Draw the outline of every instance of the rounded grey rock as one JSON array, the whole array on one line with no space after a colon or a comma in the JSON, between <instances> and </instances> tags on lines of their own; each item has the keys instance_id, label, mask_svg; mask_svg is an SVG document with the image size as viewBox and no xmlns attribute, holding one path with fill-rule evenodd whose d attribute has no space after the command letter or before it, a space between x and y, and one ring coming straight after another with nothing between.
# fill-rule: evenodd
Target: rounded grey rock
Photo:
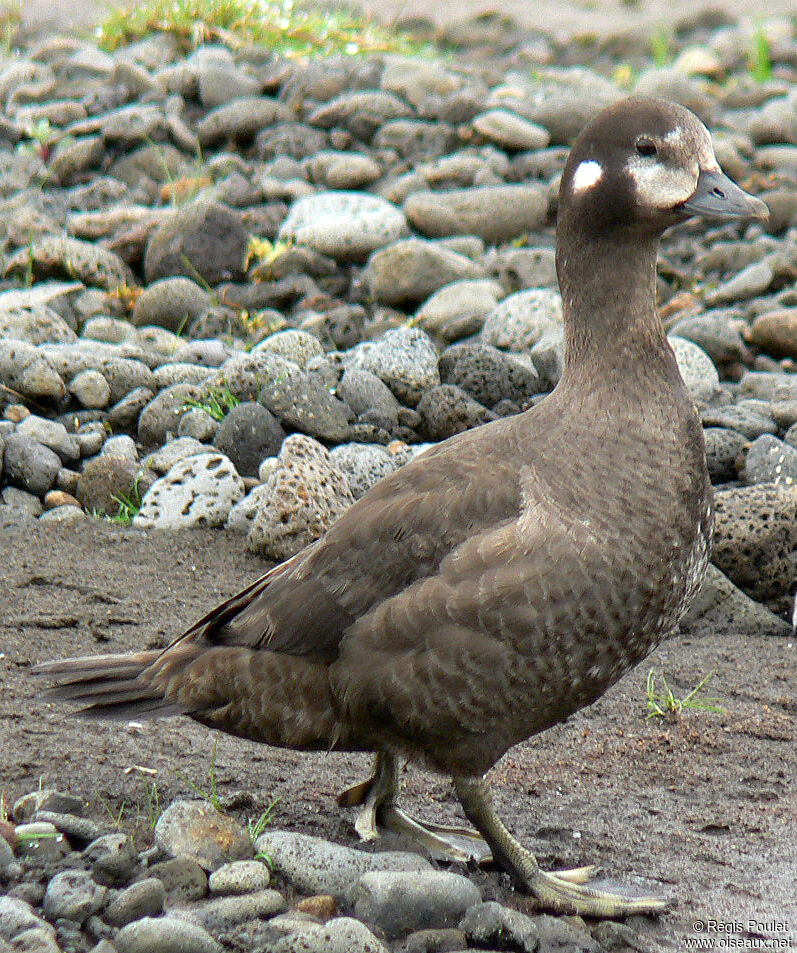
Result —
<instances>
[{"instance_id":1,"label":"rounded grey rock","mask_svg":"<svg viewBox=\"0 0 797 953\"><path fill-rule=\"evenodd\" d=\"M164 278L150 284L137 299L133 314L132 323L136 326L157 325L178 333L183 331L191 322L211 306L212 302L211 295L194 281L186 277L177 276Z\"/></svg>"},{"instance_id":2,"label":"rounded grey rock","mask_svg":"<svg viewBox=\"0 0 797 953\"><path fill-rule=\"evenodd\" d=\"M223 526L233 505L243 499L245 493L244 484L231 461L221 452L196 455L175 463L166 475L156 480L143 496L139 510L133 520L133 525L138 528L154 528L169 529Z\"/></svg>"},{"instance_id":3,"label":"rounded grey rock","mask_svg":"<svg viewBox=\"0 0 797 953\"><path fill-rule=\"evenodd\" d=\"M244 476L257 476L259 467L264 458L277 455L285 437L285 433L278 420L266 407L254 402L244 402L234 407L218 425L213 438L213 445L230 459L238 472Z\"/></svg>"},{"instance_id":4,"label":"rounded grey rock","mask_svg":"<svg viewBox=\"0 0 797 953\"><path fill-rule=\"evenodd\" d=\"M550 287L555 289L557 285L555 262L555 253L553 248L520 248L502 247L494 251L491 257L497 272L497 277L505 292L511 294L525 289Z\"/></svg>"},{"instance_id":5,"label":"rounded grey rock","mask_svg":"<svg viewBox=\"0 0 797 953\"><path fill-rule=\"evenodd\" d=\"M122 434L113 436L104 441L101 451L101 455L109 455L123 458L134 462L138 460L138 452L133 438L126 434Z\"/></svg>"},{"instance_id":6,"label":"rounded grey rock","mask_svg":"<svg viewBox=\"0 0 797 953\"><path fill-rule=\"evenodd\" d=\"M43 903L43 910L46 916L52 920L63 918L81 923L101 908L104 902L107 888L96 883L88 872L80 870L69 870L58 873L49 881Z\"/></svg>"},{"instance_id":7,"label":"rounded grey rock","mask_svg":"<svg viewBox=\"0 0 797 953\"><path fill-rule=\"evenodd\" d=\"M739 383L739 393L741 397L751 397L772 402L776 401L797 400L797 375L784 372L758 371L746 371Z\"/></svg>"},{"instance_id":8,"label":"rounded grey rock","mask_svg":"<svg viewBox=\"0 0 797 953\"><path fill-rule=\"evenodd\" d=\"M112 926L121 927L136 920L151 916L158 916L164 909L166 893L163 882L159 878L149 877L137 882L119 893L108 906L103 915L103 919Z\"/></svg>"},{"instance_id":9,"label":"rounded grey rock","mask_svg":"<svg viewBox=\"0 0 797 953\"><path fill-rule=\"evenodd\" d=\"M390 389L377 375L360 368L350 368L344 372L337 386L336 393L352 410L359 422L363 421L372 423L390 432L397 427L400 405Z\"/></svg>"},{"instance_id":10,"label":"rounded grey rock","mask_svg":"<svg viewBox=\"0 0 797 953\"><path fill-rule=\"evenodd\" d=\"M200 925L172 916L154 918L146 917L129 924L121 929L113 941L119 953L223 953L223 947Z\"/></svg>"},{"instance_id":11,"label":"rounded grey rock","mask_svg":"<svg viewBox=\"0 0 797 953\"><path fill-rule=\"evenodd\" d=\"M326 128L341 126L347 128L356 138L366 142L370 141L375 131L390 121L410 116L412 112L407 104L392 94L376 90L356 90L345 92L319 107L309 114L308 121L311 125Z\"/></svg>"},{"instance_id":12,"label":"rounded grey rock","mask_svg":"<svg viewBox=\"0 0 797 953\"><path fill-rule=\"evenodd\" d=\"M232 64L208 58L197 58L197 73L200 101L205 109L210 110L244 96L256 96L262 91L263 83Z\"/></svg>"},{"instance_id":13,"label":"rounded grey rock","mask_svg":"<svg viewBox=\"0 0 797 953\"><path fill-rule=\"evenodd\" d=\"M495 419L496 415L471 397L462 389L452 384L443 384L434 387L426 392L417 406L422 422L422 432L425 437L433 441L441 440Z\"/></svg>"},{"instance_id":14,"label":"rounded grey rock","mask_svg":"<svg viewBox=\"0 0 797 953\"><path fill-rule=\"evenodd\" d=\"M418 306L437 290L458 280L484 278L485 268L469 258L438 243L410 237L374 253L362 276L376 301L382 304L399 307Z\"/></svg>"},{"instance_id":15,"label":"rounded grey rock","mask_svg":"<svg viewBox=\"0 0 797 953\"><path fill-rule=\"evenodd\" d=\"M19 508L32 515L38 517L43 513L44 509L41 499L36 495L12 486L5 486L0 493L0 498L3 504L7 506Z\"/></svg>"},{"instance_id":16,"label":"rounded grey rock","mask_svg":"<svg viewBox=\"0 0 797 953\"><path fill-rule=\"evenodd\" d=\"M772 284L774 277L773 269L770 263L765 260L751 264L728 281L723 283L715 290L706 294L705 301L711 307L720 306L739 301L745 301L763 294Z\"/></svg>"},{"instance_id":17,"label":"rounded grey rock","mask_svg":"<svg viewBox=\"0 0 797 953\"><path fill-rule=\"evenodd\" d=\"M180 418L178 429L178 438L191 438L201 443L212 444L219 428L219 422L212 417L204 410L200 408L193 408L186 411ZM238 472L243 472L237 464Z\"/></svg>"},{"instance_id":18,"label":"rounded grey rock","mask_svg":"<svg viewBox=\"0 0 797 953\"><path fill-rule=\"evenodd\" d=\"M76 437L68 432L62 423L31 414L18 424L17 433L31 438L54 451L64 463L72 462L80 458L80 448Z\"/></svg>"},{"instance_id":19,"label":"rounded grey rock","mask_svg":"<svg viewBox=\"0 0 797 953\"><path fill-rule=\"evenodd\" d=\"M375 926L389 939L395 939L420 929L452 927L458 924L468 909L481 900L478 889L468 878L453 873L433 871L422 872L375 871L361 875L351 894L357 918Z\"/></svg>"},{"instance_id":20,"label":"rounded grey rock","mask_svg":"<svg viewBox=\"0 0 797 953\"><path fill-rule=\"evenodd\" d=\"M256 486L238 503L233 506L225 524L225 529L245 535L250 533L258 512L263 507L268 505L270 489L262 483ZM274 468L277 458L268 458L261 464L258 475L261 480L266 471Z\"/></svg>"},{"instance_id":21,"label":"rounded grey rock","mask_svg":"<svg viewBox=\"0 0 797 953\"><path fill-rule=\"evenodd\" d=\"M742 434L749 440L753 440L766 433L775 433L777 429L775 422L769 415L740 404L724 406L717 408L708 407L700 414L704 427L719 427L730 428Z\"/></svg>"},{"instance_id":22,"label":"rounded grey rock","mask_svg":"<svg viewBox=\"0 0 797 953\"><path fill-rule=\"evenodd\" d=\"M179 383L195 385L199 386L205 383L215 372L213 368L186 362L168 362L159 366L153 373L153 381L157 389L164 389Z\"/></svg>"},{"instance_id":23,"label":"rounded grey rock","mask_svg":"<svg viewBox=\"0 0 797 953\"><path fill-rule=\"evenodd\" d=\"M176 800L162 814L155 828L155 842L168 855L190 857L206 870L214 870L234 859L249 859L252 855L252 843L247 831L232 818L218 811L207 802L196 800Z\"/></svg>"},{"instance_id":24,"label":"rounded grey rock","mask_svg":"<svg viewBox=\"0 0 797 953\"><path fill-rule=\"evenodd\" d=\"M448 341L478 333L481 329L488 314L492 312L504 294L501 285L493 280L485 279L456 281L437 291L416 311L415 322L428 333L439 335Z\"/></svg>"},{"instance_id":25,"label":"rounded grey rock","mask_svg":"<svg viewBox=\"0 0 797 953\"><path fill-rule=\"evenodd\" d=\"M306 374L293 362L266 351L250 356L262 362L258 402L266 407L289 428L297 429L311 436L330 442L339 442L347 438L349 431L349 416L346 406L313 378Z\"/></svg>"},{"instance_id":26,"label":"rounded grey rock","mask_svg":"<svg viewBox=\"0 0 797 953\"><path fill-rule=\"evenodd\" d=\"M405 215L389 202L376 196L358 192L324 192L301 198L294 203L279 232L279 238L310 246L316 250L335 259L363 259L376 250L391 244L407 232Z\"/></svg>"},{"instance_id":27,"label":"rounded grey rock","mask_svg":"<svg viewBox=\"0 0 797 953\"><path fill-rule=\"evenodd\" d=\"M251 353L258 354L265 352L274 354L291 361L305 371L309 361L324 354L324 350L318 338L308 332L295 329L287 329L271 335L260 342L252 349Z\"/></svg>"},{"instance_id":28,"label":"rounded grey rock","mask_svg":"<svg viewBox=\"0 0 797 953\"><path fill-rule=\"evenodd\" d=\"M87 846L82 856L91 863L93 880L100 884L108 886L126 885L133 878L139 867L138 855L128 835L120 833L111 833L98 838Z\"/></svg>"},{"instance_id":29,"label":"rounded grey rock","mask_svg":"<svg viewBox=\"0 0 797 953\"><path fill-rule=\"evenodd\" d=\"M441 192L422 192L410 194L404 205L404 210L409 221L416 230L429 237L444 237L454 235L477 235L493 245L508 241L524 233L536 230L544 224L547 218L548 200L538 186L511 184L507 185L493 185Z\"/></svg>"},{"instance_id":30,"label":"rounded grey rock","mask_svg":"<svg viewBox=\"0 0 797 953\"><path fill-rule=\"evenodd\" d=\"M703 432L705 443L708 471L713 484L728 482L737 479L737 462L741 459L748 444L748 438L737 431L729 428L718 426L710 426L705 428Z\"/></svg>"},{"instance_id":31,"label":"rounded grey rock","mask_svg":"<svg viewBox=\"0 0 797 953\"><path fill-rule=\"evenodd\" d=\"M43 927L52 930L46 922L35 914L31 906L23 900L7 896L0 896L0 939L10 941L25 931Z\"/></svg>"},{"instance_id":32,"label":"rounded grey rock","mask_svg":"<svg viewBox=\"0 0 797 953\"><path fill-rule=\"evenodd\" d=\"M143 459L142 463L146 468L159 475L165 475L172 467L177 462L199 454L212 452L213 447L202 443L194 438L186 436L174 439L165 444L159 449L152 452Z\"/></svg>"},{"instance_id":33,"label":"rounded grey rock","mask_svg":"<svg viewBox=\"0 0 797 953\"><path fill-rule=\"evenodd\" d=\"M559 330L562 326L562 307L561 296L557 290L535 288L516 293L506 298L487 316L480 337L485 343L500 349L525 353L537 343L546 333Z\"/></svg>"},{"instance_id":34,"label":"rounded grey rock","mask_svg":"<svg viewBox=\"0 0 797 953\"><path fill-rule=\"evenodd\" d=\"M254 892L263 890L269 886L270 874L268 866L259 860L240 860L223 865L212 873L208 879L208 886L211 894L220 895L236 895Z\"/></svg>"},{"instance_id":35,"label":"rounded grey rock","mask_svg":"<svg viewBox=\"0 0 797 953\"><path fill-rule=\"evenodd\" d=\"M111 398L111 389L103 374L96 370L88 369L77 374L69 383L69 391L83 408L102 409L108 406Z\"/></svg>"},{"instance_id":36,"label":"rounded grey rock","mask_svg":"<svg viewBox=\"0 0 797 953\"><path fill-rule=\"evenodd\" d=\"M43 303L11 306L7 303L7 294L0 294L0 336L28 342L35 345L47 342L60 342L69 343L76 339L75 333L57 312Z\"/></svg>"},{"instance_id":37,"label":"rounded grey rock","mask_svg":"<svg viewBox=\"0 0 797 953\"><path fill-rule=\"evenodd\" d=\"M247 539L248 548L278 562L288 558L322 535L354 500L345 477L333 466L328 452L320 443L305 435L295 434L286 438L267 480L268 491L263 493Z\"/></svg>"},{"instance_id":38,"label":"rounded grey rock","mask_svg":"<svg viewBox=\"0 0 797 953\"><path fill-rule=\"evenodd\" d=\"M182 383L173 385L163 390L146 405L139 415L138 424L139 441L146 447L159 446L165 443L170 435L177 434L181 416L190 409L190 401L200 401L203 393L199 385Z\"/></svg>"},{"instance_id":39,"label":"rounded grey rock","mask_svg":"<svg viewBox=\"0 0 797 953\"><path fill-rule=\"evenodd\" d=\"M497 108L477 115L472 121L473 128L483 136L508 150L534 150L546 148L550 141L550 134L545 128L529 121L509 110Z\"/></svg>"},{"instance_id":40,"label":"rounded grey rock","mask_svg":"<svg viewBox=\"0 0 797 953\"><path fill-rule=\"evenodd\" d=\"M86 812L86 803L82 798L50 788L45 788L24 795L15 801L12 810L12 815L16 823L21 823L31 819L37 813L41 811L49 811L59 813L66 813L81 816Z\"/></svg>"},{"instance_id":41,"label":"rounded grey rock","mask_svg":"<svg viewBox=\"0 0 797 953\"><path fill-rule=\"evenodd\" d=\"M670 330L670 334L688 339L702 348L715 363L725 363L737 361L745 361L749 359L749 353L741 334L740 327L741 322L728 312L718 310L685 318L677 322Z\"/></svg>"},{"instance_id":42,"label":"rounded grey rock","mask_svg":"<svg viewBox=\"0 0 797 953\"><path fill-rule=\"evenodd\" d=\"M145 472L137 461L109 453L103 453L87 462L78 479L75 494L88 513L115 516L119 510L121 497L132 499L136 496L140 497L153 484L152 475Z\"/></svg>"},{"instance_id":43,"label":"rounded grey rock","mask_svg":"<svg viewBox=\"0 0 797 953\"><path fill-rule=\"evenodd\" d=\"M153 864L148 868L148 875L158 879L163 883L166 894L166 899L169 906L181 905L205 896L208 888L208 879L204 870L192 858L181 856Z\"/></svg>"},{"instance_id":44,"label":"rounded grey rock","mask_svg":"<svg viewBox=\"0 0 797 953\"><path fill-rule=\"evenodd\" d=\"M367 370L379 377L390 389L399 401L411 407L416 406L424 393L440 383L437 352L427 335L418 328L401 327L389 330L377 342L364 342L348 353L349 367Z\"/></svg>"},{"instance_id":45,"label":"rounded grey rock","mask_svg":"<svg viewBox=\"0 0 797 953\"><path fill-rule=\"evenodd\" d=\"M454 344L442 353L439 364L441 378L444 383L456 385L485 407L492 407L504 398L521 405L528 402L532 396L542 390L541 382L533 363L528 355L508 353L478 341Z\"/></svg>"},{"instance_id":46,"label":"rounded grey rock","mask_svg":"<svg viewBox=\"0 0 797 953\"><path fill-rule=\"evenodd\" d=\"M368 928L358 920L348 917L338 917L320 925L311 925L277 941L271 947L271 953L387 953L386 948Z\"/></svg>"},{"instance_id":47,"label":"rounded grey rock","mask_svg":"<svg viewBox=\"0 0 797 953\"><path fill-rule=\"evenodd\" d=\"M221 366L231 355L231 349L222 341L215 339L207 339L205 340L195 340L187 341L174 352L173 358L175 362L181 362L215 368Z\"/></svg>"},{"instance_id":48,"label":"rounded grey rock","mask_svg":"<svg viewBox=\"0 0 797 953\"><path fill-rule=\"evenodd\" d=\"M764 434L753 441L746 454L742 476L746 484L771 483L792 486L797 482L797 450L771 434Z\"/></svg>"},{"instance_id":49,"label":"rounded grey rock","mask_svg":"<svg viewBox=\"0 0 797 953\"><path fill-rule=\"evenodd\" d=\"M61 466L61 461L56 453L33 438L15 432L5 437L4 460L4 478L9 482L37 496L42 496L55 485L56 478Z\"/></svg>"},{"instance_id":50,"label":"rounded grey rock","mask_svg":"<svg viewBox=\"0 0 797 953\"><path fill-rule=\"evenodd\" d=\"M386 449L375 444L345 443L330 450L330 459L333 465L344 474L354 498L359 499L379 481L397 469L400 461Z\"/></svg>"},{"instance_id":51,"label":"rounded grey rock","mask_svg":"<svg viewBox=\"0 0 797 953\"><path fill-rule=\"evenodd\" d=\"M200 199L180 208L161 224L149 240L144 261L145 276L148 284L158 279L175 275L198 275L211 286L230 280L239 280L244 277L243 263L248 241L248 235L238 214L229 208L213 200Z\"/></svg>"},{"instance_id":52,"label":"rounded grey rock","mask_svg":"<svg viewBox=\"0 0 797 953\"><path fill-rule=\"evenodd\" d=\"M696 401L707 401L719 390L719 377L717 369L712 360L704 350L689 340L675 336L670 336L668 340L674 352L682 379L691 397Z\"/></svg>"},{"instance_id":53,"label":"rounded grey rock","mask_svg":"<svg viewBox=\"0 0 797 953\"><path fill-rule=\"evenodd\" d=\"M40 521L48 523L54 523L69 524L79 522L87 518L87 515L81 507L67 504L68 505L62 505L44 512L40 517Z\"/></svg>"},{"instance_id":54,"label":"rounded grey rock","mask_svg":"<svg viewBox=\"0 0 797 953\"><path fill-rule=\"evenodd\" d=\"M776 614L791 613L794 581L797 577L797 487L770 482L749 486L715 490L716 525L711 559L740 589L757 602L766 604Z\"/></svg>"},{"instance_id":55,"label":"rounded grey rock","mask_svg":"<svg viewBox=\"0 0 797 953\"><path fill-rule=\"evenodd\" d=\"M244 923L265 919L283 912L287 909L286 901L278 891L271 889L231 896L217 897L195 903L180 910L176 915L183 919L196 923L215 933L221 932L225 933Z\"/></svg>"},{"instance_id":56,"label":"rounded grey rock","mask_svg":"<svg viewBox=\"0 0 797 953\"><path fill-rule=\"evenodd\" d=\"M210 111L197 125L197 134L201 145L207 146L221 139L250 139L263 129L271 126L277 121L288 121L294 118L292 111L284 104L272 98L262 96L241 96Z\"/></svg>"},{"instance_id":57,"label":"rounded grey rock","mask_svg":"<svg viewBox=\"0 0 797 953\"><path fill-rule=\"evenodd\" d=\"M90 819L71 814L48 811L39 811L33 816L36 822L42 821L50 823L61 833L68 837L71 842L87 844L101 835L102 831L99 825Z\"/></svg>"},{"instance_id":58,"label":"rounded grey rock","mask_svg":"<svg viewBox=\"0 0 797 953\"><path fill-rule=\"evenodd\" d=\"M119 357L107 360L100 369L110 388L110 399L112 403L116 403L137 389L145 388L151 391L155 391L153 372L144 362L136 359Z\"/></svg>"},{"instance_id":59,"label":"rounded grey rock","mask_svg":"<svg viewBox=\"0 0 797 953\"><path fill-rule=\"evenodd\" d=\"M303 894L329 894L341 900L347 900L352 888L361 875L369 871L403 871L413 873L431 871L431 864L418 854L402 852L369 853L334 843L319 837L285 831L267 831L255 840L255 851L268 855L273 866L273 872L286 880L290 885Z\"/></svg>"}]
</instances>

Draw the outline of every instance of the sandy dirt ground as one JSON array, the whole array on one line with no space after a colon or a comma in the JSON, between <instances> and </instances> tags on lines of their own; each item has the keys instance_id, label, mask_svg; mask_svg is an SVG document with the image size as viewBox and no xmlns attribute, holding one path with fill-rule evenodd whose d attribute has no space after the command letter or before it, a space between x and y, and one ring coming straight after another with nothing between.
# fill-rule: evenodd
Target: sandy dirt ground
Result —
<instances>
[{"instance_id":1,"label":"sandy dirt ground","mask_svg":"<svg viewBox=\"0 0 797 953\"><path fill-rule=\"evenodd\" d=\"M790 638L742 638L730 631L691 632L667 643L591 708L510 752L492 772L497 806L508 823L550 869L600 860L611 880L675 897L676 906L662 918L636 920L649 951L682 950L696 920L759 921L764 937L787 937L797 947L797 691L794 641ZM55 657L164 645L209 608L259 575L266 564L245 552L242 538L216 530L172 534L124 530L93 520L74 528L0 524L3 557L0 561L0 791L8 802L43 783L88 798L90 815L108 824L116 816L142 847L152 839L147 793L156 783L162 806L179 794L193 796L190 782L207 789L215 741L218 790L240 818L256 816L277 796L276 825L354 845L353 813L336 808L337 793L366 774L368 758L354 755L309 755L267 748L212 733L182 718L136 726L82 722L34 696L39 686L29 673L32 664ZM692 711L673 719L647 719L645 681L650 666L665 676L680 697L708 672L715 672L711 694L720 698L724 713ZM405 781L406 804L418 814L443 821L461 817L448 781L410 768ZM512 891L502 874L470 870L487 895L528 911L530 900ZM773 931L772 921L789 924Z\"/></svg>"}]
</instances>

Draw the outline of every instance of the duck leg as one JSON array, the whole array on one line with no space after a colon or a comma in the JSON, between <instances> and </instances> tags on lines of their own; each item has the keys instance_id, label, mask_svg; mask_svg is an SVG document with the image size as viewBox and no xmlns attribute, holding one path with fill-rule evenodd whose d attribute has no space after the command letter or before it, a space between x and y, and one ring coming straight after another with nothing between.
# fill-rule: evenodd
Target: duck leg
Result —
<instances>
[{"instance_id":1,"label":"duck leg","mask_svg":"<svg viewBox=\"0 0 797 953\"><path fill-rule=\"evenodd\" d=\"M455 789L466 815L489 844L494 859L522 888L527 890L539 900L543 908L558 913L597 917L613 917L660 912L669 905L667 899L651 896L628 896L603 890L587 885L597 868L586 867L568 871L548 873L541 870L534 856L515 839L500 819L494 809L489 786L485 778L454 777Z\"/></svg>"},{"instance_id":2,"label":"duck leg","mask_svg":"<svg viewBox=\"0 0 797 953\"><path fill-rule=\"evenodd\" d=\"M489 861L490 851L485 840L474 831L468 828L439 825L418 820L399 808L397 804L400 788L398 759L392 753L378 752L375 757L373 774L370 778L344 791L337 800L340 806L363 805L354 826L363 841L370 841L381 837L380 827L411 841L436 857L462 862L474 860L481 863Z\"/></svg>"}]
</instances>

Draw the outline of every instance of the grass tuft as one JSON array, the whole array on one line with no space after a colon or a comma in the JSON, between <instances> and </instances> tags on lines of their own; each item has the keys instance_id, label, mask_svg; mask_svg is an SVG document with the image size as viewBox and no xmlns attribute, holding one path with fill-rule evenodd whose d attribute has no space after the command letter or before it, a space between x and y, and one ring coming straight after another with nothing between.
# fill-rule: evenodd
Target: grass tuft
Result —
<instances>
[{"instance_id":1,"label":"grass tuft","mask_svg":"<svg viewBox=\"0 0 797 953\"><path fill-rule=\"evenodd\" d=\"M725 710L718 705L719 698L697 698L698 695L713 677L713 671L707 675L682 699L677 698L668 685L664 676L660 677L664 687L664 691L657 691L655 683L655 671L651 668L648 673L646 687L648 718L678 716L686 709L701 710L721 713Z\"/></svg>"},{"instance_id":2,"label":"grass tuft","mask_svg":"<svg viewBox=\"0 0 797 953\"><path fill-rule=\"evenodd\" d=\"M763 84L772 79L773 73L769 41L765 30L762 25L758 24L754 32L752 48L748 60L749 73L757 83Z\"/></svg>"},{"instance_id":3,"label":"grass tuft","mask_svg":"<svg viewBox=\"0 0 797 953\"><path fill-rule=\"evenodd\" d=\"M651 35L649 42L650 51L657 68L664 68L672 61L671 38L667 31L662 27Z\"/></svg>"},{"instance_id":4,"label":"grass tuft","mask_svg":"<svg viewBox=\"0 0 797 953\"><path fill-rule=\"evenodd\" d=\"M201 400L187 400L184 405L186 408L202 410L215 420L219 422L223 420L232 409L241 402L232 392L226 382L223 386L210 388Z\"/></svg>"},{"instance_id":5,"label":"grass tuft","mask_svg":"<svg viewBox=\"0 0 797 953\"><path fill-rule=\"evenodd\" d=\"M99 46L110 52L158 31L174 35L185 50L194 49L207 41L220 41L234 47L248 45L264 46L286 57L313 57L339 54L354 55L378 52L393 52L416 56L429 51L430 46L401 31L381 26L363 14L342 8L328 9L302 5L291 0L145 0L127 9L114 10L96 30Z\"/></svg>"},{"instance_id":6,"label":"grass tuft","mask_svg":"<svg viewBox=\"0 0 797 953\"><path fill-rule=\"evenodd\" d=\"M142 495L140 489L140 476L137 476L129 496L121 493L113 495L112 499L118 504L118 510L115 515L106 517L107 521L117 524L127 526L131 525L141 506L142 500Z\"/></svg>"},{"instance_id":7,"label":"grass tuft","mask_svg":"<svg viewBox=\"0 0 797 953\"><path fill-rule=\"evenodd\" d=\"M184 775L175 769L175 774L186 784L190 787L199 798L207 802L221 814L223 810L220 796L217 789L216 770L217 742L214 741L208 777L208 785L207 789L202 788L189 778Z\"/></svg>"}]
</instances>

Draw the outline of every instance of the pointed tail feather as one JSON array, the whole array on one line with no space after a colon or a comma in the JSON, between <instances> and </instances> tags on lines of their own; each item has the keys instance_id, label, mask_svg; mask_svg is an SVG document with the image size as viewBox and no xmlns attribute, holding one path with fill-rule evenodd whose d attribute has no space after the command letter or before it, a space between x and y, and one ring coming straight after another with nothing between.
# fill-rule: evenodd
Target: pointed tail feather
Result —
<instances>
[{"instance_id":1,"label":"pointed tail feather","mask_svg":"<svg viewBox=\"0 0 797 953\"><path fill-rule=\"evenodd\" d=\"M73 701L85 705L77 713L87 718L113 720L138 720L159 718L186 712L184 707L169 700L147 679L141 679L142 674L162 655L158 649L139 653L85 657L47 662L36 666L32 671L34 675L55 677L55 682L40 693L44 699Z\"/></svg>"}]
</instances>

